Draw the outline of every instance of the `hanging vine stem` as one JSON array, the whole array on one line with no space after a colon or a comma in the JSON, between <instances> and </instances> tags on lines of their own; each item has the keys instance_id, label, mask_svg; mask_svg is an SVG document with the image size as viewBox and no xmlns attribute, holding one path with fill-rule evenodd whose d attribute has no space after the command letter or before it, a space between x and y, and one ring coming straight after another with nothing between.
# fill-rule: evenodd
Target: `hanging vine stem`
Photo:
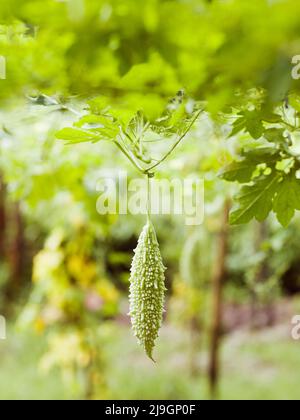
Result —
<instances>
[{"instance_id":1,"label":"hanging vine stem","mask_svg":"<svg viewBox=\"0 0 300 420\"><path fill-rule=\"evenodd\" d=\"M145 174L147 175L147 216L148 222L151 221L151 212L152 204L151 187L151 179L154 178L155 174L153 173L149 173Z\"/></svg>"}]
</instances>

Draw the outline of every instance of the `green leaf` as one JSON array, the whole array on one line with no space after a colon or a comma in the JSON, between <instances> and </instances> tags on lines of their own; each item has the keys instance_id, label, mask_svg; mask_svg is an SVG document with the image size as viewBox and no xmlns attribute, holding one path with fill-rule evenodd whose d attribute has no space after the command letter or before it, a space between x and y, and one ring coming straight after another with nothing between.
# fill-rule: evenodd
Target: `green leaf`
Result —
<instances>
[{"instance_id":1,"label":"green leaf","mask_svg":"<svg viewBox=\"0 0 300 420\"><path fill-rule=\"evenodd\" d=\"M233 128L231 133L230 134L231 137L236 135L237 134L242 133L240 132L245 131L246 125L246 121L243 119L239 119L236 124L233 125Z\"/></svg>"},{"instance_id":2,"label":"green leaf","mask_svg":"<svg viewBox=\"0 0 300 420\"><path fill-rule=\"evenodd\" d=\"M278 221L285 227L289 224L291 220L294 215L296 209L299 210L300 208L300 181L296 178L294 173L284 178L282 182L279 184L277 194L274 199L273 208L277 216Z\"/></svg>"},{"instance_id":3,"label":"green leaf","mask_svg":"<svg viewBox=\"0 0 300 420\"><path fill-rule=\"evenodd\" d=\"M77 121L74 125L75 127L82 128L86 130L89 129L103 128L109 124L112 124L112 121L109 121L108 117L106 117L102 115L96 115L91 114L83 116L79 121Z\"/></svg>"},{"instance_id":4,"label":"green leaf","mask_svg":"<svg viewBox=\"0 0 300 420\"><path fill-rule=\"evenodd\" d=\"M89 130L84 130L76 128L65 128L56 133L56 137L59 139L67 141L68 144L73 144L87 142L96 142L100 140L101 140L98 135Z\"/></svg>"},{"instance_id":5,"label":"green leaf","mask_svg":"<svg viewBox=\"0 0 300 420\"><path fill-rule=\"evenodd\" d=\"M233 136L243 131L247 131L254 139L258 139L263 136L264 131L264 127L262 123L262 116L257 110L251 111L246 110L237 114L240 116L235 121L232 126L233 127L230 136Z\"/></svg>"},{"instance_id":6,"label":"green leaf","mask_svg":"<svg viewBox=\"0 0 300 420\"><path fill-rule=\"evenodd\" d=\"M152 130L156 132L165 137L171 137L174 135L180 135L184 134L194 119L196 115L200 110L199 106L195 103L190 98L186 97L184 91L180 90L175 97L170 100L166 109L158 119L151 126Z\"/></svg>"},{"instance_id":7,"label":"green leaf","mask_svg":"<svg viewBox=\"0 0 300 420\"><path fill-rule=\"evenodd\" d=\"M255 149L242 152L243 159L239 161L234 162L224 168L220 173L220 177L225 180L230 182L237 181L241 183L246 183L251 181L253 173L259 164L263 164L272 165L276 163L280 158L279 152L275 149L270 147L260 147Z\"/></svg>"},{"instance_id":8,"label":"green leaf","mask_svg":"<svg viewBox=\"0 0 300 420\"><path fill-rule=\"evenodd\" d=\"M231 212L230 219L230 224L239 224L248 223L252 218L256 218L259 222L265 220L269 213L272 209L274 196L277 190L278 184L280 177L275 171L272 171L270 175L259 178L254 184L244 186L239 194L236 198L238 203L235 209Z\"/></svg>"},{"instance_id":9,"label":"green leaf","mask_svg":"<svg viewBox=\"0 0 300 420\"><path fill-rule=\"evenodd\" d=\"M135 140L139 141L143 135L147 127L145 119L142 111L138 111L135 115L130 121L127 127L126 131L128 135L132 136Z\"/></svg>"},{"instance_id":10,"label":"green leaf","mask_svg":"<svg viewBox=\"0 0 300 420\"><path fill-rule=\"evenodd\" d=\"M261 116L262 121L264 121L270 123L281 123L282 121L282 117L279 115L275 113L271 112L264 111Z\"/></svg>"},{"instance_id":11,"label":"green leaf","mask_svg":"<svg viewBox=\"0 0 300 420\"><path fill-rule=\"evenodd\" d=\"M246 128L246 120L243 115L236 120L235 121L232 125L232 130L229 136L230 137L232 137L241 132L245 130Z\"/></svg>"},{"instance_id":12,"label":"green leaf","mask_svg":"<svg viewBox=\"0 0 300 420\"><path fill-rule=\"evenodd\" d=\"M220 172L219 176L223 179L227 181L237 181L241 183L245 183L250 181L252 178L253 173L256 167L251 160L245 159L245 160L234 162L227 166Z\"/></svg>"},{"instance_id":13,"label":"green leaf","mask_svg":"<svg viewBox=\"0 0 300 420\"><path fill-rule=\"evenodd\" d=\"M284 143L286 140L283 134L285 130L276 128L272 128L267 130L266 130L264 134L264 138L268 141L272 143Z\"/></svg>"},{"instance_id":14,"label":"green leaf","mask_svg":"<svg viewBox=\"0 0 300 420\"><path fill-rule=\"evenodd\" d=\"M258 147L256 148L242 151L242 155L244 158L251 159L254 163L259 164L265 163L268 164L273 163L280 159L280 154L278 150L273 147Z\"/></svg>"},{"instance_id":15,"label":"green leaf","mask_svg":"<svg viewBox=\"0 0 300 420\"><path fill-rule=\"evenodd\" d=\"M254 139L258 139L262 136L264 132L264 128L261 119L261 117L257 111L246 111L244 115L245 115L246 119L246 128L249 133Z\"/></svg>"}]
</instances>

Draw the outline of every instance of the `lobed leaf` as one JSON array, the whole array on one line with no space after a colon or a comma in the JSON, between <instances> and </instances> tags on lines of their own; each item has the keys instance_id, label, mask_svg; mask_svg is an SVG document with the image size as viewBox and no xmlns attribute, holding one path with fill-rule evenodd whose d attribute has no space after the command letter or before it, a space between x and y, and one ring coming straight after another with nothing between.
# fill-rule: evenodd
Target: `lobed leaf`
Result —
<instances>
[{"instance_id":1,"label":"lobed leaf","mask_svg":"<svg viewBox=\"0 0 300 420\"><path fill-rule=\"evenodd\" d=\"M280 175L273 171L268 176L264 176L259 179L253 184L244 186L236 198L237 204L236 208L231 212L230 219L230 224L242 224L247 223L254 218L260 221L264 221L272 209L273 205L273 199L278 187L278 183L280 179Z\"/></svg>"}]
</instances>

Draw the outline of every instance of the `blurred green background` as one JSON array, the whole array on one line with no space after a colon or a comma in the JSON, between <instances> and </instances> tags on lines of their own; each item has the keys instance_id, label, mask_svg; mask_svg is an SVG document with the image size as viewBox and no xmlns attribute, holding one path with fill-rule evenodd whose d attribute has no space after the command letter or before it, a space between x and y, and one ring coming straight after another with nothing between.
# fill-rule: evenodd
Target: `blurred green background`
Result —
<instances>
[{"instance_id":1,"label":"blurred green background","mask_svg":"<svg viewBox=\"0 0 300 420\"><path fill-rule=\"evenodd\" d=\"M272 1L166 0L8 0L0 3L0 55L6 58L6 79L0 81L0 312L7 320L7 339L0 342L0 399L9 399L300 399L300 342L291 339L292 317L300 312L300 218L297 213L289 227L283 228L272 214L262 224L254 221L242 226L228 227L228 206L238 186L219 179L218 172L238 154L242 145L253 141L248 131L228 138L232 123L223 116L246 103L256 104L263 90L266 108L274 109L285 100L288 91L299 95L300 82L291 78L291 58L300 53L300 5L293 0ZM181 216L154 216L154 220L167 272L167 300L164 324L157 344L155 365L147 359L133 337L128 316L128 295L130 263L145 217L100 215L96 211L98 179L105 174L117 175L117 170L127 170L130 178L140 176L111 142L87 143L67 146L54 135L57 131L72 124L85 109L88 99L99 97L115 109L133 113L142 109L149 120L157 118L177 91L183 88L196 103L205 104L205 111L173 156L159 168L158 177L171 179L197 175L205 181L205 220L202 226L186 226ZM223 287L220 300L216 302L217 282ZM216 315L216 307L221 303L223 308L221 320Z\"/></svg>"}]
</instances>

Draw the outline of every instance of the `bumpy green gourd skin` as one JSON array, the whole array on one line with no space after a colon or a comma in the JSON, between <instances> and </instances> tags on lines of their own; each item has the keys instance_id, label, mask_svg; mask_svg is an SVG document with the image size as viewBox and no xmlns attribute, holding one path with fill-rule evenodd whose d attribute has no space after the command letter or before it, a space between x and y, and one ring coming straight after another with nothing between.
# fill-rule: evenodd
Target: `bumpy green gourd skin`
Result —
<instances>
[{"instance_id":1,"label":"bumpy green gourd skin","mask_svg":"<svg viewBox=\"0 0 300 420\"><path fill-rule=\"evenodd\" d=\"M134 333L140 343L144 348L147 355L154 361L152 354L162 321L164 309L165 281L165 268L163 264L158 242L153 224L149 220L142 232L139 239L132 265L130 283L130 314Z\"/></svg>"}]
</instances>

